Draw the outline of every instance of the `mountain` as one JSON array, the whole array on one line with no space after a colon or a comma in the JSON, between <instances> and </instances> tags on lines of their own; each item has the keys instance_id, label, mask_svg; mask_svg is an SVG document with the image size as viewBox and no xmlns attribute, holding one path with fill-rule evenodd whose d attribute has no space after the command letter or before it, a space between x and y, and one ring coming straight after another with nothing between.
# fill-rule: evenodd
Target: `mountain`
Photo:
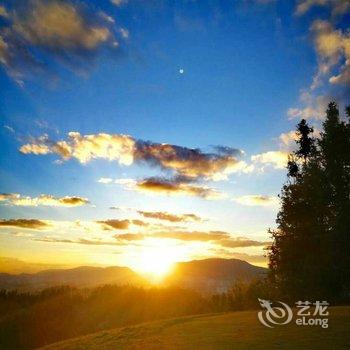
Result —
<instances>
[{"instance_id":1,"label":"mountain","mask_svg":"<svg viewBox=\"0 0 350 350\"><path fill-rule=\"evenodd\" d=\"M124 285L128 284L139 285L146 285L148 284L143 277L126 267L95 267L84 266L71 269L55 269L43 271L32 274L25 273L16 275L4 273L0 273L0 289L28 291L62 285L68 285L78 287L91 287L106 284L113 284ZM162 282L166 286L176 286L196 290L202 293L215 293L225 291L232 286L233 282L238 280L249 281L262 277L266 273L266 269L252 265L244 261L236 259L205 259L176 263L170 275Z\"/></svg>"},{"instance_id":2,"label":"mountain","mask_svg":"<svg viewBox=\"0 0 350 350\"><path fill-rule=\"evenodd\" d=\"M16 258L0 256L0 272L4 273L13 274L28 273L32 274L40 271L52 269L66 269L71 267L69 266L60 264L40 263L30 262L21 260Z\"/></svg>"},{"instance_id":3,"label":"mountain","mask_svg":"<svg viewBox=\"0 0 350 350\"><path fill-rule=\"evenodd\" d=\"M223 292L230 288L235 281L246 281L248 282L263 277L266 273L267 269L249 264L248 262L236 259L231 259L211 258L213 259L196 260L185 262L177 263L173 271L164 282L165 285L175 285L192 289L194 289L203 293L218 293Z\"/></svg>"},{"instance_id":4,"label":"mountain","mask_svg":"<svg viewBox=\"0 0 350 350\"><path fill-rule=\"evenodd\" d=\"M144 280L137 274L127 267L105 267L107 268L97 267L83 266L71 269L58 269L42 271L34 274L21 274L15 275L4 273L0 273L0 289L14 289L25 290L42 289L54 286L63 285L68 285L78 287L91 287L106 284L120 284L118 285L133 284L138 285L144 283Z\"/></svg>"}]
</instances>

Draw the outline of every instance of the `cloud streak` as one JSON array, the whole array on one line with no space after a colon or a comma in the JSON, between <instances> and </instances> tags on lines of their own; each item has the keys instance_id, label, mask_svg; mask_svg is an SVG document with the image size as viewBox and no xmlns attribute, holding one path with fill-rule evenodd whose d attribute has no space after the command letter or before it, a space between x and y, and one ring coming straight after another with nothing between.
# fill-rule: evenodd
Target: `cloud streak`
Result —
<instances>
[{"instance_id":1,"label":"cloud streak","mask_svg":"<svg viewBox=\"0 0 350 350\"><path fill-rule=\"evenodd\" d=\"M154 219L167 221L171 222L175 222L202 221L202 219L198 216L194 214L173 214L166 212L154 212L142 211L138 211L139 214L146 218L150 218Z\"/></svg>"},{"instance_id":2,"label":"cloud streak","mask_svg":"<svg viewBox=\"0 0 350 350\"><path fill-rule=\"evenodd\" d=\"M42 238L33 238L32 240L37 242L54 243L65 243L74 244L91 245L95 245L102 246L100 245L111 246L117 246L124 245L114 241L107 241L94 239L90 239L80 238L76 240L68 239L64 239L53 237L44 237Z\"/></svg>"},{"instance_id":3,"label":"cloud streak","mask_svg":"<svg viewBox=\"0 0 350 350\"><path fill-rule=\"evenodd\" d=\"M210 242L214 244L229 248L237 248L254 247L267 246L270 242L259 241L253 240L243 237L232 237L229 233L222 231L183 231L175 230L173 231L164 231L148 233L134 233L118 234L114 236L118 241L141 241L147 239L171 239L190 242L193 241L206 242Z\"/></svg>"},{"instance_id":4,"label":"cloud streak","mask_svg":"<svg viewBox=\"0 0 350 350\"><path fill-rule=\"evenodd\" d=\"M248 206L274 206L278 205L279 201L277 197L261 195L244 195L246 196L237 197L233 199L235 201L240 204Z\"/></svg>"},{"instance_id":5,"label":"cloud streak","mask_svg":"<svg viewBox=\"0 0 350 350\"><path fill-rule=\"evenodd\" d=\"M42 220L32 219L2 219L4 220L0 220L0 225L1 227L5 227L12 228L12 227L37 230L48 228L50 225L46 222Z\"/></svg>"},{"instance_id":6,"label":"cloud streak","mask_svg":"<svg viewBox=\"0 0 350 350\"><path fill-rule=\"evenodd\" d=\"M131 225L143 227L147 227L150 224L146 222L141 220L135 219L129 220L131 219L108 219L110 220L97 221L97 223L101 224L103 228L103 229L108 230L114 230L112 229L123 230L128 229Z\"/></svg>"},{"instance_id":7,"label":"cloud streak","mask_svg":"<svg viewBox=\"0 0 350 350\"><path fill-rule=\"evenodd\" d=\"M165 231L149 233L134 233L136 234L131 233L115 235L116 240L124 240L128 241L141 240L149 238L166 239L172 239L184 241L200 241L204 242L211 241L217 241L226 238L227 240L230 236L228 233L220 231L211 231L207 232L197 231L178 231Z\"/></svg>"},{"instance_id":8,"label":"cloud streak","mask_svg":"<svg viewBox=\"0 0 350 350\"><path fill-rule=\"evenodd\" d=\"M185 242L200 242L212 245L228 248L263 247L271 243L259 241L244 237L233 237L229 232L214 230L209 231L195 230L189 230L185 228L177 226L156 225L136 219L115 219L86 222L82 223L78 222L70 222L50 221L34 219L4 219L0 221L0 228L17 228L40 231L41 230L50 231L50 235L40 236L23 234L15 235L24 239L29 239L35 241L50 243L69 243L89 245L105 245L120 246L150 244L150 240L173 240L185 244ZM82 230L87 233L94 233L94 237L78 237ZM138 232L124 232L132 226L138 227ZM105 231L111 231L112 235L107 237ZM114 230L122 232L115 234Z\"/></svg>"},{"instance_id":9,"label":"cloud streak","mask_svg":"<svg viewBox=\"0 0 350 350\"><path fill-rule=\"evenodd\" d=\"M63 207L73 207L85 205L90 203L88 199L86 198L74 196L57 197L51 196L53 195L42 194L38 197L23 196L19 194L11 193L0 194L0 203L17 206L40 206Z\"/></svg>"},{"instance_id":10,"label":"cloud streak","mask_svg":"<svg viewBox=\"0 0 350 350\"><path fill-rule=\"evenodd\" d=\"M154 194L163 195L174 196L179 195L190 196L194 196L210 200L221 199L224 195L216 190L206 186L201 186L184 183L180 182L175 179L167 179L159 177L152 177L136 182L134 187L137 191Z\"/></svg>"},{"instance_id":11,"label":"cloud streak","mask_svg":"<svg viewBox=\"0 0 350 350\"><path fill-rule=\"evenodd\" d=\"M174 196L194 196L209 200L218 200L226 197L224 194L214 189L204 185L196 185L191 183L187 178L179 177L167 178L157 176L159 177L151 177L139 180L135 180L127 178L120 178L114 180L110 178L99 178L98 183L109 184L114 183L119 185L128 190L136 191L147 194Z\"/></svg>"}]
</instances>

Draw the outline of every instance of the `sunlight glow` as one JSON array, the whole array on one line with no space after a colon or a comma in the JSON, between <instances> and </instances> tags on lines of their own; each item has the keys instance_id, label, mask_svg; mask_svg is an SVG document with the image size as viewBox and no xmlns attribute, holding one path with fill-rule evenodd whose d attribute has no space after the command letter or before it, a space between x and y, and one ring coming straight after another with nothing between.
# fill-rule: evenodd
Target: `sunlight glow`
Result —
<instances>
[{"instance_id":1,"label":"sunlight glow","mask_svg":"<svg viewBox=\"0 0 350 350\"><path fill-rule=\"evenodd\" d=\"M169 242L164 242L164 240L153 240L149 240L150 244L143 247L136 260L133 267L136 271L144 275L151 280L158 282L164 278L171 270L175 262L182 260L182 253L179 247L169 244Z\"/></svg>"}]
</instances>

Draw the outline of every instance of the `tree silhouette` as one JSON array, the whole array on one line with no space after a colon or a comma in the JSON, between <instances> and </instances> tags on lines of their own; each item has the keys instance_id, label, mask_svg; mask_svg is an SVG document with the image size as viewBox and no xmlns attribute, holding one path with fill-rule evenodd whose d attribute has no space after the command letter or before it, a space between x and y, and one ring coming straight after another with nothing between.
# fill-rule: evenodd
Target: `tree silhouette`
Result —
<instances>
[{"instance_id":1,"label":"tree silhouette","mask_svg":"<svg viewBox=\"0 0 350 350\"><path fill-rule=\"evenodd\" d=\"M288 164L288 179L281 192L281 208L277 216L277 230L270 230L274 241L269 252L269 264L271 278L284 296L292 299L299 298L320 298L336 300L346 298L349 292L350 232L350 129L349 122L340 121L338 106L332 101L328 107L320 138L316 140L312 136L313 130L304 119L297 126L297 142L298 149L290 156ZM348 120L350 115L348 107L347 112Z\"/></svg>"}]
</instances>

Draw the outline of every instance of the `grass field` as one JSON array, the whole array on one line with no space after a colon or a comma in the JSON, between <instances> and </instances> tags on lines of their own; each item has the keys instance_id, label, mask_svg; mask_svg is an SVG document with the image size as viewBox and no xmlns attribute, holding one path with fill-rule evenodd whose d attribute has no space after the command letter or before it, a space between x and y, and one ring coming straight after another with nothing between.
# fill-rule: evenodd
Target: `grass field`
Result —
<instances>
[{"instance_id":1,"label":"grass field","mask_svg":"<svg viewBox=\"0 0 350 350\"><path fill-rule=\"evenodd\" d=\"M229 313L192 316L147 323L131 327L126 327L92 334L87 336L53 344L41 349L50 350L105 350L136 349L144 350L151 349L189 349L193 350L210 349L291 349L295 350L306 349L322 349L327 350L350 349L350 307L330 307L329 328L325 330L319 326L297 326L294 322L288 325L278 326L272 329L262 326L258 320L256 311L233 312Z\"/></svg>"}]
</instances>

